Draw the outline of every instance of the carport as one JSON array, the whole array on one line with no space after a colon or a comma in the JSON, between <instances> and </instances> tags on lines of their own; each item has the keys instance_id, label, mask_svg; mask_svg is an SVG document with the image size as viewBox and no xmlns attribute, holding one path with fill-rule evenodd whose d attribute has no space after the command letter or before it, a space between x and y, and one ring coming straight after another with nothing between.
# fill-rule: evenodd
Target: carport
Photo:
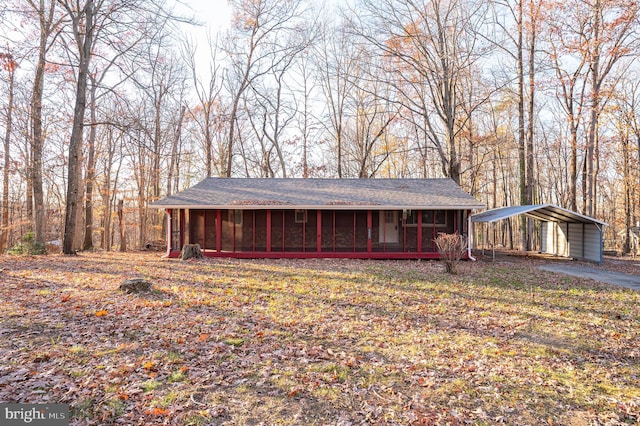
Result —
<instances>
[{"instance_id":1,"label":"carport","mask_svg":"<svg viewBox=\"0 0 640 426\"><path fill-rule=\"evenodd\" d=\"M593 218L550 204L542 204L540 205L533 205L506 207L489 210L469 217L472 223L490 223L492 227L494 257L495 259L495 231L494 226L495 222L515 216L524 215L541 222L540 233L540 252L547 254L603 263L603 228L607 224Z\"/></svg>"}]
</instances>

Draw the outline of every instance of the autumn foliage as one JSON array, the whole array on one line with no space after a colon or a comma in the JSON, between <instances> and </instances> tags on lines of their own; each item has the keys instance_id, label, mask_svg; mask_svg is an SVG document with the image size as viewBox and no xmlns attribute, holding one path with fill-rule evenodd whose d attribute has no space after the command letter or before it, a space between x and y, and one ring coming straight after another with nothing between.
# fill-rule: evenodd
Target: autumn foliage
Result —
<instances>
[{"instance_id":1,"label":"autumn foliage","mask_svg":"<svg viewBox=\"0 0 640 426\"><path fill-rule=\"evenodd\" d=\"M440 262L307 259L303 260L259 260L205 259L196 263L165 259L151 253L98 253L32 258L0 255L0 402L69 403L72 425L107 424L147 425L262 424L318 425L323 424L435 425L454 424L636 424L640 418L640 396L637 379L640 375L640 293L538 270L534 260L514 258L508 262L461 262L458 277L443 273ZM154 292L126 294L118 289L120 282L139 274L154 281Z\"/></svg>"}]
</instances>

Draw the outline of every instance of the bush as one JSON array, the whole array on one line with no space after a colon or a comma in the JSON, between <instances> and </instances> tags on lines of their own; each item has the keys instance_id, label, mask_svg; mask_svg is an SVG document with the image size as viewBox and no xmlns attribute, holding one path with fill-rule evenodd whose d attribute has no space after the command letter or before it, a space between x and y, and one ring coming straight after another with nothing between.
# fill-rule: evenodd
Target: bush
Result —
<instances>
[{"instance_id":1,"label":"bush","mask_svg":"<svg viewBox=\"0 0 640 426\"><path fill-rule=\"evenodd\" d=\"M456 233L452 234L439 233L438 237L434 241L441 257L445 262L446 272L452 274L457 274L457 265L466 252L467 248L466 238L463 236Z\"/></svg>"},{"instance_id":2,"label":"bush","mask_svg":"<svg viewBox=\"0 0 640 426\"><path fill-rule=\"evenodd\" d=\"M35 240L35 235L32 231L22 236L21 242L17 244L8 250L8 253L14 255L41 255L46 254L46 247L44 243L39 242Z\"/></svg>"}]
</instances>

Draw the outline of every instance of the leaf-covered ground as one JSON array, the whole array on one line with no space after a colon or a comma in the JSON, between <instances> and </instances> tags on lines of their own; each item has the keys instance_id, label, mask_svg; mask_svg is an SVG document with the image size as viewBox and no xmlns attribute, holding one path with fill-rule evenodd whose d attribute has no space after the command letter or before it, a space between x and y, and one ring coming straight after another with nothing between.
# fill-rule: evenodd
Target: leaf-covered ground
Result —
<instances>
[{"instance_id":1,"label":"leaf-covered ground","mask_svg":"<svg viewBox=\"0 0 640 426\"><path fill-rule=\"evenodd\" d=\"M535 261L514 258L461 264L459 276L445 275L442 263L422 261L293 260L208 260L191 262L163 259L157 254L92 253L71 257L0 257L0 402L67 403L72 408L72 424L284 425L437 424L637 424L640 420L640 293L537 270ZM125 294L117 289L124 278L144 277L155 282L155 290L147 295Z\"/></svg>"}]
</instances>

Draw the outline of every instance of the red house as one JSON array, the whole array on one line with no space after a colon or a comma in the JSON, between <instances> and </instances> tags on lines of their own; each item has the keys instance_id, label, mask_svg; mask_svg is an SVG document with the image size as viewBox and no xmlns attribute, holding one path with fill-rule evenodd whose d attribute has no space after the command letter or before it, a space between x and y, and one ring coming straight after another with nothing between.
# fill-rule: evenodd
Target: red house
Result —
<instances>
[{"instance_id":1,"label":"red house","mask_svg":"<svg viewBox=\"0 0 640 426\"><path fill-rule=\"evenodd\" d=\"M433 239L440 233L454 233L467 234L470 211L486 207L449 179L348 179L208 178L192 187L153 203L153 207L165 209L169 217L168 238L168 256L178 257L184 244L199 244L205 256L247 258L319 257L416 259L417 258L439 258Z\"/></svg>"}]
</instances>

